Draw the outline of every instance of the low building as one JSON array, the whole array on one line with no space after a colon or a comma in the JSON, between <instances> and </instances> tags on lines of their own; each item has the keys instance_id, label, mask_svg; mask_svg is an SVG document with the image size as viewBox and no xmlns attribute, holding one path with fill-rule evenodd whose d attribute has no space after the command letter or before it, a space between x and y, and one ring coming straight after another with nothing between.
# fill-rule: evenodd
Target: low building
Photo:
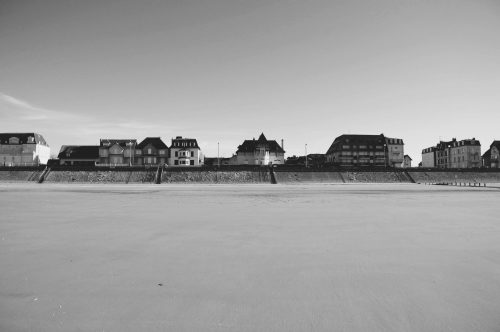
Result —
<instances>
[{"instance_id":1,"label":"low building","mask_svg":"<svg viewBox=\"0 0 500 332\"><path fill-rule=\"evenodd\" d=\"M268 140L262 132L258 139L246 140L240 145L239 145L235 155L231 159L231 164L238 165L261 165L284 164L284 149L274 140Z\"/></svg>"},{"instance_id":2,"label":"low building","mask_svg":"<svg viewBox=\"0 0 500 332\"><path fill-rule=\"evenodd\" d=\"M99 165L104 166L129 166L135 164L137 155L136 151L137 141L136 139L101 139L99 147Z\"/></svg>"},{"instance_id":3,"label":"low building","mask_svg":"<svg viewBox=\"0 0 500 332\"><path fill-rule=\"evenodd\" d=\"M404 155L403 167L406 168L410 168L412 167L411 163L412 165L412 158L408 155Z\"/></svg>"},{"instance_id":4,"label":"low building","mask_svg":"<svg viewBox=\"0 0 500 332\"><path fill-rule=\"evenodd\" d=\"M0 133L0 164L4 166L26 166L45 165L50 157L50 148L43 136L37 133Z\"/></svg>"},{"instance_id":5,"label":"low building","mask_svg":"<svg viewBox=\"0 0 500 332\"><path fill-rule=\"evenodd\" d=\"M67 165L90 166L95 166L99 161L99 146L87 146L67 145L63 145L58 155L59 165Z\"/></svg>"},{"instance_id":6,"label":"low building","mask_svg":"<svg viewBox=\"0 0 500 332\"><path fill-rule=\"evenodd\" d=\"M326 162L326 158L325 154L308 154L307 157L307 166L309 167L318 168L324 166L325 162ZM295 156L288 157L285 162L285 165L294 166L305 166L306 164L306 160L305 156L297 156L293 155Z\"/></svg>"},{"instance_id":7,"label":"low building","mask_svg":"<svg viewBox=\"0 0 500 332\"><path fill-rule=\"evenodd\" d=\"M137 145L135 149L136 157L134 161L135 165L159 165L166 164L168 161L168 154L169 150L166 144L162 141L160 137L146 137L142 142Z\"/></svg>"},{"instance_id":8,"label":"low building","mask_svg":"<svg viewBox=\"0 0 500 332\"><path fill-rule=\"evenodd\" d=\"M490 147L482 157L484 167L493 168L500 168L500 141L496 140L490 145Z\"/></svg>"},{"instance_id":9,"label":"low building","mask_svg":"<svg viewBox=\"0 0 500 332\"><path fill-rule=\"evenodd\" d=\"M479 141L474 138L457 141L455 137L450 141L441 141L434 147L422 150L423 167L450 168L471 168L480 167L482 163L481 156L481 146ZM431 152L434 155L431 157Z\"/></svg>"},{"instance_id":10,"label":"low building","mask_svg":"<svg viewBox=\"0 0 500 332\"><path fill-rule=\"evenodd\" d=\"M183 138L182 136L178 136L174 139L172 139L168 161L168 165L173 166L198 166L203 165L204 159L200 148L198 144L196 139L188 138Z\"/></svg>"},{"instance_id":11,"label":"low building","mask_svg":"<svg viewBox=\"0 0 500 332\"><path fill-rule=\"evenodd\" d=\"M386 157L386 139L383 134L377 135L357 135L345 134L336 138L326 153L326 162L331 165L338 166L390 166Z\"/></svg>"},{"instance_id":12,"label":"low building","mask_svg":"<svg viewBox=\"0 0 500 332\"><path fill-rule=\"evenodd\" d=\"M385 149L386 151L387 165L391 167L399 168L402 167L404 160L404 144L402 139L398 138L393 138L385 137L385 141L386 145Z\"/></svg>"}]
</instances>

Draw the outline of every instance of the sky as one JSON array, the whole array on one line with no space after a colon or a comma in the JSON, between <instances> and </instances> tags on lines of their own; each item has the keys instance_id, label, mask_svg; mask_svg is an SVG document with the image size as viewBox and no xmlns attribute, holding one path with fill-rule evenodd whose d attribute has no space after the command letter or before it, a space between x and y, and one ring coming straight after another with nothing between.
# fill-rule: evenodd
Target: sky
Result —
<instances>
[{"instance_id":1,"label":"sky","mask_svg":"<svg viewBox=\"0 0 500 332\"><path fill-rule=\"evenodd\" d=\"M500 140L500 0L473 0L209 0L192 1L70 0L0 0L0 132L37 132L43 135L56 155L62 145L97 145L100 138L134 138L141 140L148 136L160 136L168 145L174 136L196 138L206 156L216 156L219 142L221 156L231 156L245 139L257 138L263 131L268 139L284 140L286 156L303 154L307 143L307 153L325 153L335 137L344 134L381 134L404 139L406 152L417 164L421 159L421 150L444 140L474 138L481 140L483 153L495 138Z\"/></svg>"}]
</instances>

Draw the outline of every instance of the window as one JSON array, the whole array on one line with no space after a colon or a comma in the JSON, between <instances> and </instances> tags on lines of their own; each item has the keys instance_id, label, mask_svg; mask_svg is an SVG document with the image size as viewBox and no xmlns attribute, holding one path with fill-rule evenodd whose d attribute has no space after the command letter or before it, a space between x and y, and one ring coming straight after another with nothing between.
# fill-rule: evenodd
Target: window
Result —
<instances>
[{"instance_id":1,"label":"window","mask_svg":"<svg viewBox=\"0 0 500 332\"><path fill-rule=\"evenodd\" d=\"M194 151L191 151L191 157L194 157Z\"/></svg>"},{"instance_id":2,"label":"window","mask_svg":"<svg viewBox=\"0 0 500 332\"><path fill-rule=\"evenodd\" d=\"M190 160L190 165L194 165L194 160Z\"/></svg>"},{"instance_id":3,"label":"window","mask_svg":"<svg viewBox=\"0 0 500 332\"><path fill-rule=\"evenodd\" d=\"M150 148L148 148L148 154L152 154L152 149Z\"/></svg>"},{"instance_id":4,"label":"window","mask_svg":"<svg viewBox=\"0 0 500 332\"><path fill-rule=\"evenodd\" d=\"M175 157L178 157L178 151L175 151Z\"/></svg>"},{"instance_id":5,"label":"window","mask_svg":"<svg viewBox=\"0 0 500 332\"><path fill-rule=\"evenodd\" d=\"M160 150L159 154L162 155L166 154L165 153L165 151L164 150Z\"/></svg>"},{"instance_id":6,"label":"window","mask_svg":"<svg viewBox=\"0 0 500 332\"><path fill-rule=\"evenodd\" d=\"M178 159L177 161L176 159L174 162L174 165L178 165L179 163Z\"/></svg>"}]
</instances>

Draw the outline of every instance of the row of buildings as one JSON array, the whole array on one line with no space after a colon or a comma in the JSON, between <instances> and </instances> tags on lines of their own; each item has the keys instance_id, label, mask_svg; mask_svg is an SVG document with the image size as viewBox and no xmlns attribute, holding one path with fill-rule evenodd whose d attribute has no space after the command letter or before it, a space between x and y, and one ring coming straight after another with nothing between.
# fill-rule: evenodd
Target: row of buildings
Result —
<instances>
[{"instance_id":1,"label":"row of buildings","mask_svg":"<svg viewBox=\"0 0 500 332\"><path fill-rule=\"evenodd\" d=\"M62 165L130 166L140 165L198 166L203 165L272 165L281 164L304 165L319 167L327 165L351 167L358 166L391 167L412 167L412 159L404 153L404 141L400 138L394 138L383 135L358 135L344 134L335 139L325 154L312 154L305 157L290 157L286 160L283 139L280 146L276 140L268 140L263 133L256 139L244 140L231 158L205 158L196 139L179 136L171 140L170 147L159 137L148 137L140 142L135 139L100 139L99 145L62 145L56 160L50 161ZM500 168L500 141L494 141L485 154L481 156L481 143L473 137L472 139L441 141L435 146L422 150L422 161L419 166L429 168L472 168L483 167ZM0 133L0 161L4 166L33 165L48 164L50 156L50 148L42 135L35 133Z\"/></svg>"}]
</instances>

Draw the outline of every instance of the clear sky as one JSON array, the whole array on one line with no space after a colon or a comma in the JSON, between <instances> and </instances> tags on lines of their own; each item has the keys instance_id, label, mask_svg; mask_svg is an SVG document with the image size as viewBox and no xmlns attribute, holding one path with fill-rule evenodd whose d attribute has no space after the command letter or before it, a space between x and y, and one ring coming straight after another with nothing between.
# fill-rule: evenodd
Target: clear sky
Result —
<instances>
[{"instance_id":1,"label":"clear sky","mask_svg":"<svg viewBox=\"0 0 500 332\"><path fill-rule=\"evenodd\" d=\"M455 137L480 139L485 151L493 139L500 139L500 0L310 0L223 0L176 1L86 0L82 1L60 0L0 0L0 132L33 131L42 133L56 154L62 144L98 144L100 138L143 138L147 136L161 136L167 144L176 135L197 138L206 156L216 156L219 141L222 155L230 156L244 139L250 139L264 132L268 139L285 140L286 155L303 154L305 142L309 152L325 153L334 138L342 134L383 134L405 139L405 151L419 163L421 149Z\"/></svg>"}]
</instances>

